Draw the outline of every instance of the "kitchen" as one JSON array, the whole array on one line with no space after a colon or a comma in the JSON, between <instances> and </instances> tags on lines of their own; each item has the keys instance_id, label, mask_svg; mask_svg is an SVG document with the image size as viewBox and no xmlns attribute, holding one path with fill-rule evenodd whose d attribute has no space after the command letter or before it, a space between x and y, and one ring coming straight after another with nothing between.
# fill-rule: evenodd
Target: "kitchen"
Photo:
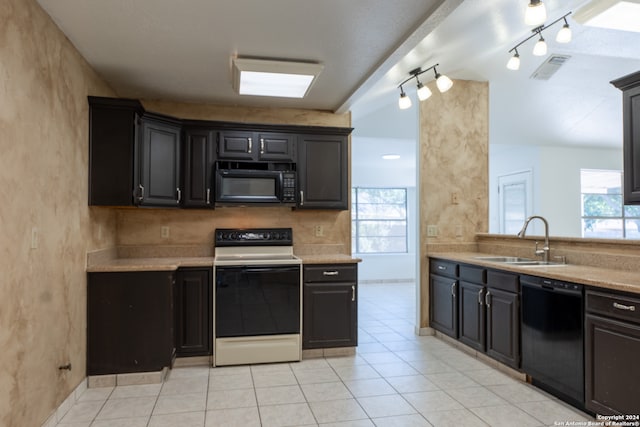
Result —
<instances>
[{"instance_id":1,"label":"kitchen","mask_svg":"<svg viewBox=\"0 0 640 427\"><path fill-rule=\"evenodd\" d=\"M113 210L87 207L86 171L87 167L87 95L115 96L114 92L60 34L51 20L35 3L4 2L2 12L5 23L2 52L3 98L1 114L3 122L3 196L9 201L2 209L2 241L11 243L3 247L3 266L7 279L2 283L3 366L0 381L3 390L10 390L0 404L1 420L8 425L39 425L71 392L84 377L86 293L86 253L118 246L197 245L211 247L214 227L255 226L293 226L302 244L346 245L344 253L349 255L349 212L293 212L285 208L274 211L277 221L255 220L251 211L216 210L215 225L208 214L198 211L129 209ZM313 111L204 106L196 109L192 104L150 100L144 104L148 110L175 116L186 116L192 119L238 120L265 123L323 126L350 126L348 115ZM423 222L440 224L440 243L449 235L446 222L440 217L436 193L448 200L449 189L442 189L442 182L451 182L451 176L446 174L423 190L431 199ZM464 241L472 241L476 231L487 231L486 217L465 224ZM479 97L487 92L471 83L453 86L467 89ZM312 231L313 224L323 224L326 235L317 241ZM159 231L162 226L169 226L169 241L163 240ZM56 369L70 360L74 368L69 372ZM469 211L484 211L482 207L463 205L459 207ZM421 326L427 325L428 312L423 308ZM485 199L486 195L473 193L471 200ZM459 184L462 188L474 188L464 182ZM35 400L41 403L35 407L30 403ZM430 115L450 113L444 110ZM438 108L432 103L425 108ZM428 243L426 236L419 241Z\"/></svg>"}]
</instances>

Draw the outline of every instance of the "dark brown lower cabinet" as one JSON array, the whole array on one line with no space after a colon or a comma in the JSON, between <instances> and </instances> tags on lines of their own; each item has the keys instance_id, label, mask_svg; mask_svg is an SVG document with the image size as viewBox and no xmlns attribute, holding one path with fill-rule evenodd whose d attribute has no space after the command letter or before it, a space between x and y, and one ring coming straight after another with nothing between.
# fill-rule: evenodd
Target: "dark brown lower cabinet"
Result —
<instances>
[{"instance_id":1,"label":"dark brown lower cabinet","mask_svg":"<svg viewBox=\"0 0 640 427\"><path fill-rule=\"evenodd\" d=\"M586 296L585 347L585 406L590 410L603 415L639 414L640 410L640 365L637 358L640 353L640 299L629 296L610 293L587 291Z\"/></svg>"},{"instance_id":2,"label":"dark brown lower cabinet","mask_svg":"<svg viewBox=\"0 0 640 427\"><path fill-rule=\"evenodd\" d=\"M518 294L489 287L486 294L486 311L487 315L486 324L486 353L493 358L511 367L518 368L520 364L520 346L519 342L520 332L519 305L519 298Z\"/></svg>"},{"instance_id":3,"label":"dark brown lower cabinet","mask_svg":"<svg viewBox=\"0 0 640 427\"><path fill-rule=\"evenodd\" d=\"M180 268L176 274L175 303L175 333L176 353L177 357L200 356L206 356L211 354L212 346L212 291L211 268Z\"/></svg>"},{"instance_id":4,"label":"dark brown lower cabinet","mask_svg":"<svg viewBox=\"0 0 640 427\"><path fill-rule=\"evenodd\" d=\"M357 264L344 264L342 265L318 265L304 266L303 303L303 349L343 347L357 346Z\"/></svg>"},{"instance_id":5,"label":"dark brown lower cabinet","mask_svg":"<svg viewBox=\"0 0 640 427\"><path fill-rule=\"evenodd\" d=\"M458 283L457 279L432 274L430 277L430 325L435 329L454 338L457 338L458 331L458 318L457 289Z\"/></svg>"},{"instance_id":6,"label":"dark brown lower cabinet","mask_svg":"<svg viewBox=\"0 0 640 427\"><path fill-rule=\"evenodd\" d=\"M175 356L173 322L174 272L168 271L154 272L105 272L87 273L87 375L97 375L157 371L172 365Z\"/></svg>"},{"instance_id":7,"label":"dark brown lower cabinet","mask_svg":"<svg viewBox=\"0 0 640 427\"><path fill-rule=\"evenodd\" d=\"M485 320L484 297L484 285L475 284L467 282L461 280L459 294L459 340L469 346L480 351L484 351L485 347Z\"/></svg>"}]
</instances>

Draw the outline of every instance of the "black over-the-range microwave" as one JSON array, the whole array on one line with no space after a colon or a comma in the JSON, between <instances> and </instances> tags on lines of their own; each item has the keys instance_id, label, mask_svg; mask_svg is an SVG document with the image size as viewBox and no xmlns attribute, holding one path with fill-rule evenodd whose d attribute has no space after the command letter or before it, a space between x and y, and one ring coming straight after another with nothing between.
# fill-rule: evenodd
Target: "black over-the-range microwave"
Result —
<instances>
[{"instance_id":1,"label":"black over-the-range microwave","mask_svg":"<svg viewBox=\"0 0 640 427\"><path fill-rule=\"evenodd\" d=\"M295 205L296 199L297 176L295 170L273 170L216 168L215 175L215 196L216 204L222 205L247 204L264 204Z\"/></svg>"}]
</instances>

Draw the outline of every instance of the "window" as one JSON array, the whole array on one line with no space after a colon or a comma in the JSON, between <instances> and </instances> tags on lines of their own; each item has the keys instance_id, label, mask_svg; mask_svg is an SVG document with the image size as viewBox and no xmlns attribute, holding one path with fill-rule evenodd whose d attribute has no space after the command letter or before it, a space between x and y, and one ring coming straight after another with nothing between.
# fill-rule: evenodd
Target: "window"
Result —
<instances>
[{"instance_id":1,"label":"window","mask_svg":"<svg viewBox=\"0 0 640 427\"><path fill-rule=\"evenodd\" d=\"M597 238L623 238L636 239L640 238L640 206L624 206L622 191L622 175L621 171L597 170L582 169L581 174L582 214L582 236Z\"/></svg>"},{"instance_id":2,"label":"window","mask_svg":"<svg viewBox=\"0 0 640 427\"><path fill-rule=\"evenodd\" d=\"M407 190L400 188L352 188L352 245L355 253L407 253Z\"/></svg>"}]
</instances>

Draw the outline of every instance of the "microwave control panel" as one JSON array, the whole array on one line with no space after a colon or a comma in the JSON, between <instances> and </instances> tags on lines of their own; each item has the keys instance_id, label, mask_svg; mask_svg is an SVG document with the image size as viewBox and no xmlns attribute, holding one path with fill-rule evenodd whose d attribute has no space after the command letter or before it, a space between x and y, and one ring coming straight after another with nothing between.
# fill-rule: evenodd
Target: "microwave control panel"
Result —
<instances>
[{"instance_id":1,"label":"microwave control panel","mask_svg":"<svg viewBox=\"0 0 640 427\"><path fill-rule=\"evenodd\" d=\"M296 193L296 172L282 172L282 202L288 203L291 202L295 203L296 201L295 197Z\"/></svg>"}]
</instances>

